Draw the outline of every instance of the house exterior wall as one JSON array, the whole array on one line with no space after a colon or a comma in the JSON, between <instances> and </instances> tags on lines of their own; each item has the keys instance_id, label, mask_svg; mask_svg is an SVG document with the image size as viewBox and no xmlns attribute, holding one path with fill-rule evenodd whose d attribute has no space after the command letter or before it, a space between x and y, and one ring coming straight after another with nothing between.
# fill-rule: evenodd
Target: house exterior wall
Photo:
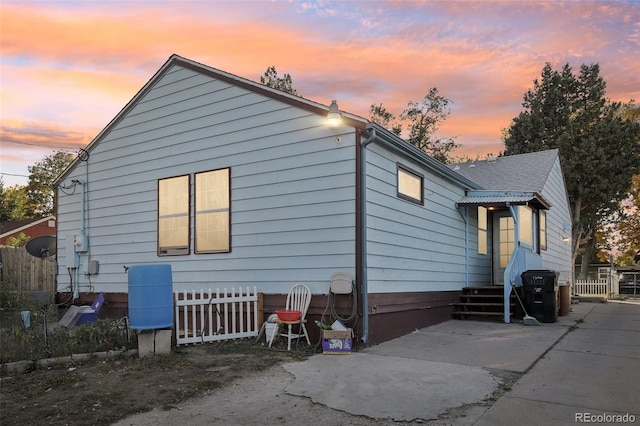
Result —
<instances>
[{"instance_id":1,"label":"house exterior wall","mask_svg":"<svg viewBox=\"0 0 640 426\"><path fill-rule=\"evenodd\" d=\"M65 188L58 188L58 291L69 291L68 266L74 266L73 237L81 234L82 185L72 186L73 179L86 181L85 221L90 250L79 254L80 291L127 292L127 277L124 267L137 264L160 263L172 264L174 290L257 286L260 292L285 294L294 283L306 282L314 293L327 293L331 273L342 270L355 276L355 130L343 125L339 132L326 127L323 117L175 64L162 76L92 149L86 161L80 162L61 183ZM157 256L157 179L191 174L191 225L193 229L193 173L231 167L231 253L194 254L192 229L190 254L183 256ZM98 275L86 276L84 271L90 259L100 263Z\"/></svg>"},{"instance_id":2,"label":"house exterior wall","mask_svg":"<svg viewBox=\"0 0 640 426\"><path fill-rule=\"evenodd\" d=\"M462 287L490 285L492 276L492 251L478 255L478 222L476 206L455 207L469 189L480 189L480 184L436 162L380 127L353 115L338 129L327 128L323 107L301 98L288 97L227 74L182 60L169 62L99 136L61 180L57 189L58 217L58 292L70 291L73 278L84 295L102 291L112 296L109 305L126 310L127 267L139 264L171 264L175 291L254 286L265 295L263 309L268 313L284 303L284 296L294 283L308 283L315 296L310 311L310 322L324 315L331 274L339 271L349 273L357 282L358 291L367 290L368 304L361 298L357 304L361 321L355 321L355 338L372 345L449 318ZM194 254L195 174L224 168L230 169L230 253ZM190 175L190 247L188 255L158 256L158 179ZM571 237L571 217L558 156L540 194L553 205L547 213L547 249L540 254L546 268L560 272L560 283L571 280L571 242L563 242L563 236ZM398 197L397 174L399 164L424 176L424 205L414 203ZM89 275L91 261L99 262L99 273ZM366 256L366 275L361 272L362 253ZM363 151L359 144L365 137L369 143ZM340 307L351 308L347 301L339 300ZM489 247L493 243L489 224Z\"/></svg>"},{"instance_id":3,"label":"house exterior wall","mask_svg":"<svg viewBox=\"0 0 640 426\"><path fill-rule=\"evenodd\" d=\"M540 251L544 268L559 272L559 282L561 285L572 281L572 261L571 250L572 246L571 237L571 231L572 227L571 214L567 197L566 188L561 168L559 155L557 156L552 167L541 194L551 203L551 207L547 212L547 249Z\"/></svg>"},{"instance_id":4,"label":"house exterior wall","mask_svg":"<svg viewBox=\"0 0 640 426\"><path fill-rule=\"evenodd\" d=\"M424 165L395 153L378 144L371 144L367 149L366 158L367 179L366 188L368 289L370 293L395 293L457 291L464 287L466 278L465 235L465 223L460 211L455 207L456 202L465 195L465 189L453 182L433 173ZM469 285L487 284L490 278L491 268L490 257L477 255L477 209L470 209L468 241ZM397 164L401 164L424 175L424 206L397 197Z\"/></svg>"},{"instance_id":5,"label":"house exterior wall","mask_svg":"<svg viewBox=\"0 0 640 426\"><path fill-rule=\"evenodd\" d=\"M368 323L367 345L373 345L449 319L453 311L453 303L459 301L460 290L467 285L487 285L491 274L491 261L488 255L477 255L477 209L456 209L456 202L465 195L465 188L453 181L431 170L427 164L389 149L382 144L372 143L366 148L366 249L367 257ZM420 205L398 197L397 178L398 164L424 176L424 204ZM465 218L468 214L468 233L465 233Z\"/></svg>"}]
</instances>

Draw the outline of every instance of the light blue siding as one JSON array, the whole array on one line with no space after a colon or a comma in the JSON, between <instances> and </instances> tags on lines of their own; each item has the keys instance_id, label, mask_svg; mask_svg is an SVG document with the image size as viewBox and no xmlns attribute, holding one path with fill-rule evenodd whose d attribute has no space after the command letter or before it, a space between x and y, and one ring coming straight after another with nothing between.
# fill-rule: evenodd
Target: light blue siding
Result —
<instances>
[{"instance_id":1,"label":"light blue siding","mask_svg":"<svg viewBox=\"0 0 640 426\"><path fill-rule=\"evenodd\" d=\"M90 252L81 254L80 271L90 259L100 261L100 273L94 276L80 274L81 291L127 292L127 278L124 266L148 263L168 263L172 265L175 290L223 287L256 286L260 292L285 293L296 282L307 282L315 293L326 293L332 272L345 271L355 277L355 130L345 126L340 130L341 144L336 141L337 133L325 126L324 117L179 66L174 66L93 146L88 161L80 162L61 183L69 188L74 179L87 180L86 221L90 242ZM157 179L186 174L196 172L231 167L231 253L193 255L193 244L189 256L157 257ZM58 291L69 291L68 266L73 266L73 254L68 241L80 233L81 190L77 185L75 191L58 189L58 230L59 246Z\"/></svg>"},{"instance_id":2,"label":"light blue siding","mask_svg":"<svg viewBox=\"0 0 640 426\"><path fill-rule=\"evenodd\" d=\"M571 214L567 197L565 184L560 165L560 158L556 157L555 161L543 188L542 195L550 202L552 206L547 213L547 250L542 250L541 255L545 269L557 271L560 273L559 280L560 285L572 280L571 268L572 257L571 252L572 248L571 237ZM568 238L568 242L563 240Z\"/></svg>"},{"instance_id":3,"label":"light blue siding","mask_svg":"<svg viewBox=\"0 0 640 426\"><path fill-rule=\"evenodd\" d=\"M463 217L455 207L455 202L465 195L464 188L434 174L425 166L389 151L377 144L370 144L366 153L367 182L366 187L368 288L371 293L437 291L458 290L465 286L465 229ZM397 198L396 175L398 162L424 175L424 206ZM487 257L477 259L477 227L471 225L469 234L471 273L474 280L490 276L490 264Z\"/></svg>"}]
</instances>

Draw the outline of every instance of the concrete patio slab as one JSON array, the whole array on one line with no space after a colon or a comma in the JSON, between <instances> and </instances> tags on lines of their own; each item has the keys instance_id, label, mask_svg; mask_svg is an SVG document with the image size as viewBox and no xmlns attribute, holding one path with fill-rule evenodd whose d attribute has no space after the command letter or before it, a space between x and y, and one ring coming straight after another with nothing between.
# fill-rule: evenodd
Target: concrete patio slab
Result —
<instances>
[{"instance_id":1,"label":"concrete patio slab","mask_svg":"<svg viewBox=\"0 0 640 426\"><path fill-rule=\"evenodd\" d=\"M584 315L590 308L586 305L582 305L579 312L573 313L556 323L544 323L540 326L526 326L520 323L506 323L453 320L416 331L412 333L367 349L366 353L442 362L520 372L526 372L541 355L574 325L576 320Z\"/></svg>"},{"instance_id":2,"label":"concrete patio slab","mask_svg":"<svg viewBox=\"0 0 640 426\"><path fill-rule=\"evenodd\" d=\"M366 353L356 353L351 355L316 355L303 362L286 364L285 370L295 375L296 380L286 388L287 393L310 398L313 402L356 415L363 415L375 418L388 418L397 421L410 421L416 419L437 419L439 415L451 408L469 404L479 403L489 398L501 381L482 368L390 356L382 356Z\"/></svg>"}]
</instances>

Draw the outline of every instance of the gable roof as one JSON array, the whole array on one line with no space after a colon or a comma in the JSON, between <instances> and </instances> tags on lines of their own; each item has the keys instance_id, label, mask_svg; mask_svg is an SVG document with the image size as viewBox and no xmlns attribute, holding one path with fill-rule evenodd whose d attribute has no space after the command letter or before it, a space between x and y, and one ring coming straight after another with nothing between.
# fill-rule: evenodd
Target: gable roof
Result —
<instances>
[{"instance_id":1,"label":"gable roof","mask_svg":"<svg viewBox=\"0 0 640 426\"><path fill-rule=\"evenodd\" d=\"M218 69L200 63L177 55L173 54L125 106L87 146L84 151L89 152L124 118L159 80L174 66L180 66L193 71L266 96L308 111L317 114L327 116L330 107L299 96L290 94ZM340 110L343 123L363 130L368 120L359 116ZM76 166L83 156L78 156L72 162L54 181L56 185L66 177Z\"/></svg>"},{"instance_id":2,"label":"gable roof","mask_svg":"<svg viewBox=\"0 0 640 426\"><path fill-rule=\"evenodd\" d=\"M555 162L559 156L558 149L549 150L463 163L448 165L451 169L481 186L484 190L478 191L468 191L466 195L456 203L459 207L467 205L493 207L515 205L530 205L542 209L548 209L552 206L541 194Z\"/></svg>"},{"instance_id":3,"label":"gable roof","mask_svg":"<svg viewBox=\"0 0 640 426\"><path fill-rule=\"evenodd\" d=\"M316 114L327 116L330 107L299 96L290 94L183 57L173 54L164 64L125 106L87 146L83 151L88 154L137 104L172 67L179 66L271 98ZM436 160L398 136L376 124L364 118L341 110L343 124L356 128L373 135L374 139L394 150L410 157L427 167L440 176L447 178L468 189L479 189L485 185L462 173L458 169L450 167ZM74 159L71 163L54 181L55 186L65 178L85 156L81 155Z\"/></svg>"},{"instance_id":4,"label":"gable roof","mask_svg":"<svg viewBox=\"0 0 640 426\"><path fill-rule=\"evenodd\" d=\"M542 192L554 164L559 155L559 149L548 150L510 156L504 156L486 160L448 165L455 171L480 185L486 190Z\"/></svg>"}]
</instances>

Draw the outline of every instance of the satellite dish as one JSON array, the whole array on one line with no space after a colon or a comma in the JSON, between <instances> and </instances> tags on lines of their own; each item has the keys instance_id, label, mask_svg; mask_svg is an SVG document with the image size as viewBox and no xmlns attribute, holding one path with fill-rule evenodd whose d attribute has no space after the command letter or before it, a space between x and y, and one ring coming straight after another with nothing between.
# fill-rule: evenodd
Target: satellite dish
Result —
<instances>
[{"instance_id":1,"label":"satellite dish","mask_svg":"<svg viewBox=\"0 0 640 426\"><path fill-rule=\"evenodd\" d=\"M40 258L47 258L54 255L56 252L56 236L52 235L47 235L36 237L31 239L27 242L26 247L27 252L33 256Z\"/></svg>"}]
</instances>

